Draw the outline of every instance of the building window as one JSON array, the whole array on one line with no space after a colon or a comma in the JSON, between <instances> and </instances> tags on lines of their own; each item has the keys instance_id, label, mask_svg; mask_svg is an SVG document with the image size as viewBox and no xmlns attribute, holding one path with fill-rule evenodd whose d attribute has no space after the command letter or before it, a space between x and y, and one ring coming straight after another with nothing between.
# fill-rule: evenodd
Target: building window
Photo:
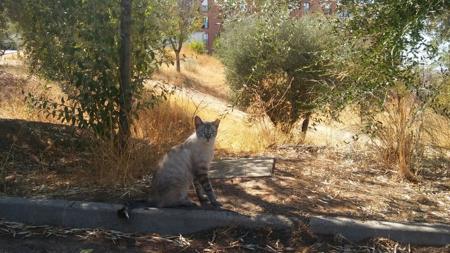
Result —
<instances>
[{"instance_id":1,"label":"building window","mask_svg":"<svg viewBox=\"0 0 450 253\"><path fill-rule=\"evenodd\" d=\"M309 12L310 10L310 3L305 1L303 4L303 9L305 14Z\"/></svg>"},{"instance_id":2,"label":"building window","mask_svg":"<svg viewBox=\"0 0 450 253\"><path fill-rule=\"evenodd\" d=\"M202 28L207 29L208 29L209 25L209 21L208 17L203 17L203 21Z\"/></svg>"},{"instance_id":3,"label":"building window","mask_svg":"<svg viewBox=\"0 0 450 253\"><path fill-rule=\"evenodd\" d=\"M206 12L208 11L208 0L202 0L201 5L201 11Z\"/></svg>"}]
</instances>

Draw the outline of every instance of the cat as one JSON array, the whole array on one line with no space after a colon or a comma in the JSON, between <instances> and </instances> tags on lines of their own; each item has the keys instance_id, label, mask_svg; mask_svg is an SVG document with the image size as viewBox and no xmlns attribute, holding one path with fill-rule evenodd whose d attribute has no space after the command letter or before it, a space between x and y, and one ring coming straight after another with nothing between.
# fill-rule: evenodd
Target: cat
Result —
<instances>
[{"instance_id":1,"label":"cat","mask_svg":"<svg viewBox=\"0 0 450 253\"><path fill-rule=\"evenodd\" d=\"M150 200L135 201L125 204L123 208L118 211L118 215L123 218L129 218L129 210L141 207L193 207L198 206L188 198L188 190L192 184L202 207L205 207L209 204L217 208L222 206L217 200L215 194L208 177L208 170L214 154L214 146L220 121L219 118L212 122L204 122L199 116L194 116L195 132L182 143L173 147L163 158L159 164L158 168L153 177L151 187Z\"/></svg>"}]
</instances>

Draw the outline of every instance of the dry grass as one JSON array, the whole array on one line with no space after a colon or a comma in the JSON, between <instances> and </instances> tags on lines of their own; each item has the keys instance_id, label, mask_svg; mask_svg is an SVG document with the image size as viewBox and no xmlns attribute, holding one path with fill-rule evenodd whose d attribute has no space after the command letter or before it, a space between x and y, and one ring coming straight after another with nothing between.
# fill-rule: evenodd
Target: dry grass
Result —
<instances>
[{"instance_id":1,"label":"dry grass","mask_svg":"<svg viewBox=\"0 0 450 253\"><path fill-rule=\"evenodd\" d=\"M95 179L102 184L113 184L118 181L124 184L147 173L150 169L154 168L159 158L173 146L181 142L194 131L192 120L195 114L207 120L221 119L220 127L216 145L219 156L230 155L255 155L263 153L269 147L290 143L302 143L302 135L296 133L299 128L297 124L291 134L285 134L276 128L265 117L250 121L247 116L237 115L233 112L229 113L222 107L198 104L188 97L175 94L166 101L150 110L141 111L138 119L133 126L133 139L128 150L122 155L115 154L112 142L95 143L94 149L97 154L92 162L94 170L86 177ZM12 57L7 64L2 63L0 71L0 117L57 123L54 119L46 118L29 105L24 103L20 90L57 99L64 95L57 85L29 75L20 59ZM189 51L183 51L189 59L181 64L184 68L182 74L177 74L173 66L163 68L156 76L172 83L189 86L189 82L195 82L193 88L220 97L225 98L229 91L224 80L223 67L216 58L206 55L198 55ZM321 122L316 126L312 125L306 136L305 143L318 146L351 147L359 150L366 148L367 138L361 138L357 141L353 140L354 135L361 129L361 121L357 116L356 109L349 107L341 117L341 122L326 120L318 115L312 122ZM448 120L427 111L425 132L421 140L444 151L450 149L450 130ZM385 143L381 143L385 154L392 154L395 146ZM385 136L382 140L391 141L396 138L391 136ZM387 164L391 163L391 158L383 157Z\"/></svg>"},{"instance_id":2,"label":"dry grass","mask_svg":"<svg viewBox=\"0 0 450 253\"><path fill-rule=\"evenodd\" d=\"M185 46L180 54L183 55L181 65L181 73L176 72L175 66L171 65L167 66L162 66L160 70L154 74L154 79L161 80L180 86L189 87L222 99L227 99L229 94L229 88L225 80L224 67L222 63L215 57L205 54L197 54Z\"/></svg>"},{"instance_id":3,"label":"dry grass","mask_svg":"<svg viewBox=\"0 0 450 253\"><path fill-rule=\"evenodd\" d=\"M390 102L385 105L384 112L376 116L375 119L378 124L373 125L373 136L370 147L378 156L378 161L387 168L397 170L402 177L413 181L417 180L412 173L419 174L423 166L422 160L431 154L435 155L437 151L441 151L440 155L447 156L446 151L450 150L449 140L450 132L450 121L421 106L412 94L407 93L403 94L395 94L392 98Z\"/></svg>"},{"instance_id":4,"label":"dry grass","mask_svg":"<svg viewBox=\"0 0 450 253\"><path fill-rule=\"evenodd\" d=\"M422 140L425 144L429 145L438 151L446 153L450 152L450 120L427 109L424 114L424 118L426 119L424 123L424 135L422 136Z\"/></svg>"},{"instance_id":5,"label":"dry grass","mask_svg":"<svg viewBox=\"0 0 450 253\"><path fill-rule=\"evenodd\" d=\"M11 119L19 119L52 123L60 123L56 119L48 118L42 113L38 111L25 101L25 97L22 93L22 91L26 94L30 93L37 97L44 97L48 99L59 99L65 95L57 84L44 80L40 79L35 76L31 76L19 56L13 55L7 55L10 58L2 59L0 66L0 118Z\"/></svg>"}]
</instances>

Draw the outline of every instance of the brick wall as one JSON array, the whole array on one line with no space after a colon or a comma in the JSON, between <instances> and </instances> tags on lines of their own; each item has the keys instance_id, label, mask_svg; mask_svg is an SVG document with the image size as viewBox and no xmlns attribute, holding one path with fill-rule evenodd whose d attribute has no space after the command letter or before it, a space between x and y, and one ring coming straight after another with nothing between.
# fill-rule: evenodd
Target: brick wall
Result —
<instances>
[{"instance_id":1,"label":"brick wall","mask_svg":"<svg viewBox=\"0 0 450 253\"><path fill-rule=\"evenodd\" d=\"M220 17L220 9L218 5L216 5L214 0L208 0L208 10L205 12L204 10L202 13L204 17L208 17L208 27L201 30L208 35L208 39L206 42L206 47L208 51L208 53L212 53L213 51L213 47L215 38L219 35L221 27L222 27L222 21Z\"/></svg>"}]
</instances>

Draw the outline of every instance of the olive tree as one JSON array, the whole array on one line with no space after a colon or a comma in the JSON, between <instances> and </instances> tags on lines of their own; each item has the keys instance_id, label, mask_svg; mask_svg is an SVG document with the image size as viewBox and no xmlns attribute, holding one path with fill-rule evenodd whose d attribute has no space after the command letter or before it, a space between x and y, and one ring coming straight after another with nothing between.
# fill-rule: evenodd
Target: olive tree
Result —
<instances>
[{"instance_id":1,"label":"olive tree","mask_svg":"<svg viewBox=\"0 0 450 253\"><path fill-rule=\"evenodd\" d=\"M333 44L338 42L338 38L334 36L331 26L323 16L308 16L301 18L291 18L288 8L273 9L266 11L262 10L259 14L240 18L226 24L222 33L218 52L226 68L226 77L231 86L237 104L244 107L255 106L261 107L274 124L280 125L282 130L289 131L293 124L301 117L305 119L301 130L306 132L310 115L321 105L327 103L324 97L337 80L327 71L330 67L325 56L334 48Z\"/></svg>"},{"instance_id":2,"label":"olive tree","mask_svg":"<svg viewBox=\"0 0 450 253\"><path fill-rule=\"evenodd\" d=\"M448 41L448 22L450 2L439 0L422 1L418 0L399 0L395 1L385 0L372 1L358 0L342 0L340 8L341 13L350 13L336 26L347 40L350 50L348 56L335 63L343 68L341 74L345 80L340 95L336 100L360 105L365 118L368 122L367 129L380 140L386 129L393 129L393 134L388 140L393 144L387 152L395 158L393 162L398 169L401 176L407 179L415 180L411 170L414 166L414 157L418 151L416 144L420 142L420 131L425 108L429 108L443 90L442 85L446 83L442 81L431 83L427 82L421 76L424 70L434 72L431 68L426 68L426 61L434 61L438 52L438 44L435 39L426 39L430 37ZM394 116L391 121L382 123L377 117L379 112L390 113Z\"/></svg>"},{"instance_id":3,"label":"olive tree","mask_svg":"<svg viewBox=\"0 0 450 253\"><path fill-rule=\"evenodd\" d=\"M131 122L131 115L142 106L142 102L135 105L133 112L130 104L133 97L140 98L144 83L151 75L161 62L163 44L160 24L158 20L158 7L154 1L144 0L123 1L77 0L62 1L54 0L38 0L34 1L18 0L6 0L4 3L10 19L17 24L23 38L25 53L30 69L35 73L43 77L60 83L67 93L67 97L57 101L52 101L29 94L29 99L37 106L52 116L80 127L92 129L99 137L114 138L118 135L120 119ZM153 104L161 94L153 92L149 100L143 103ZM123 44L128 35L132 38L132 47ZM123 11L127 4L129 20L123 19ZM129 65L129 73L121 77L121 71ZM121 87L122 81L129 78L130 84ZM126 36L125 29L129 30Z\"/></svg>"}]
</instances>

